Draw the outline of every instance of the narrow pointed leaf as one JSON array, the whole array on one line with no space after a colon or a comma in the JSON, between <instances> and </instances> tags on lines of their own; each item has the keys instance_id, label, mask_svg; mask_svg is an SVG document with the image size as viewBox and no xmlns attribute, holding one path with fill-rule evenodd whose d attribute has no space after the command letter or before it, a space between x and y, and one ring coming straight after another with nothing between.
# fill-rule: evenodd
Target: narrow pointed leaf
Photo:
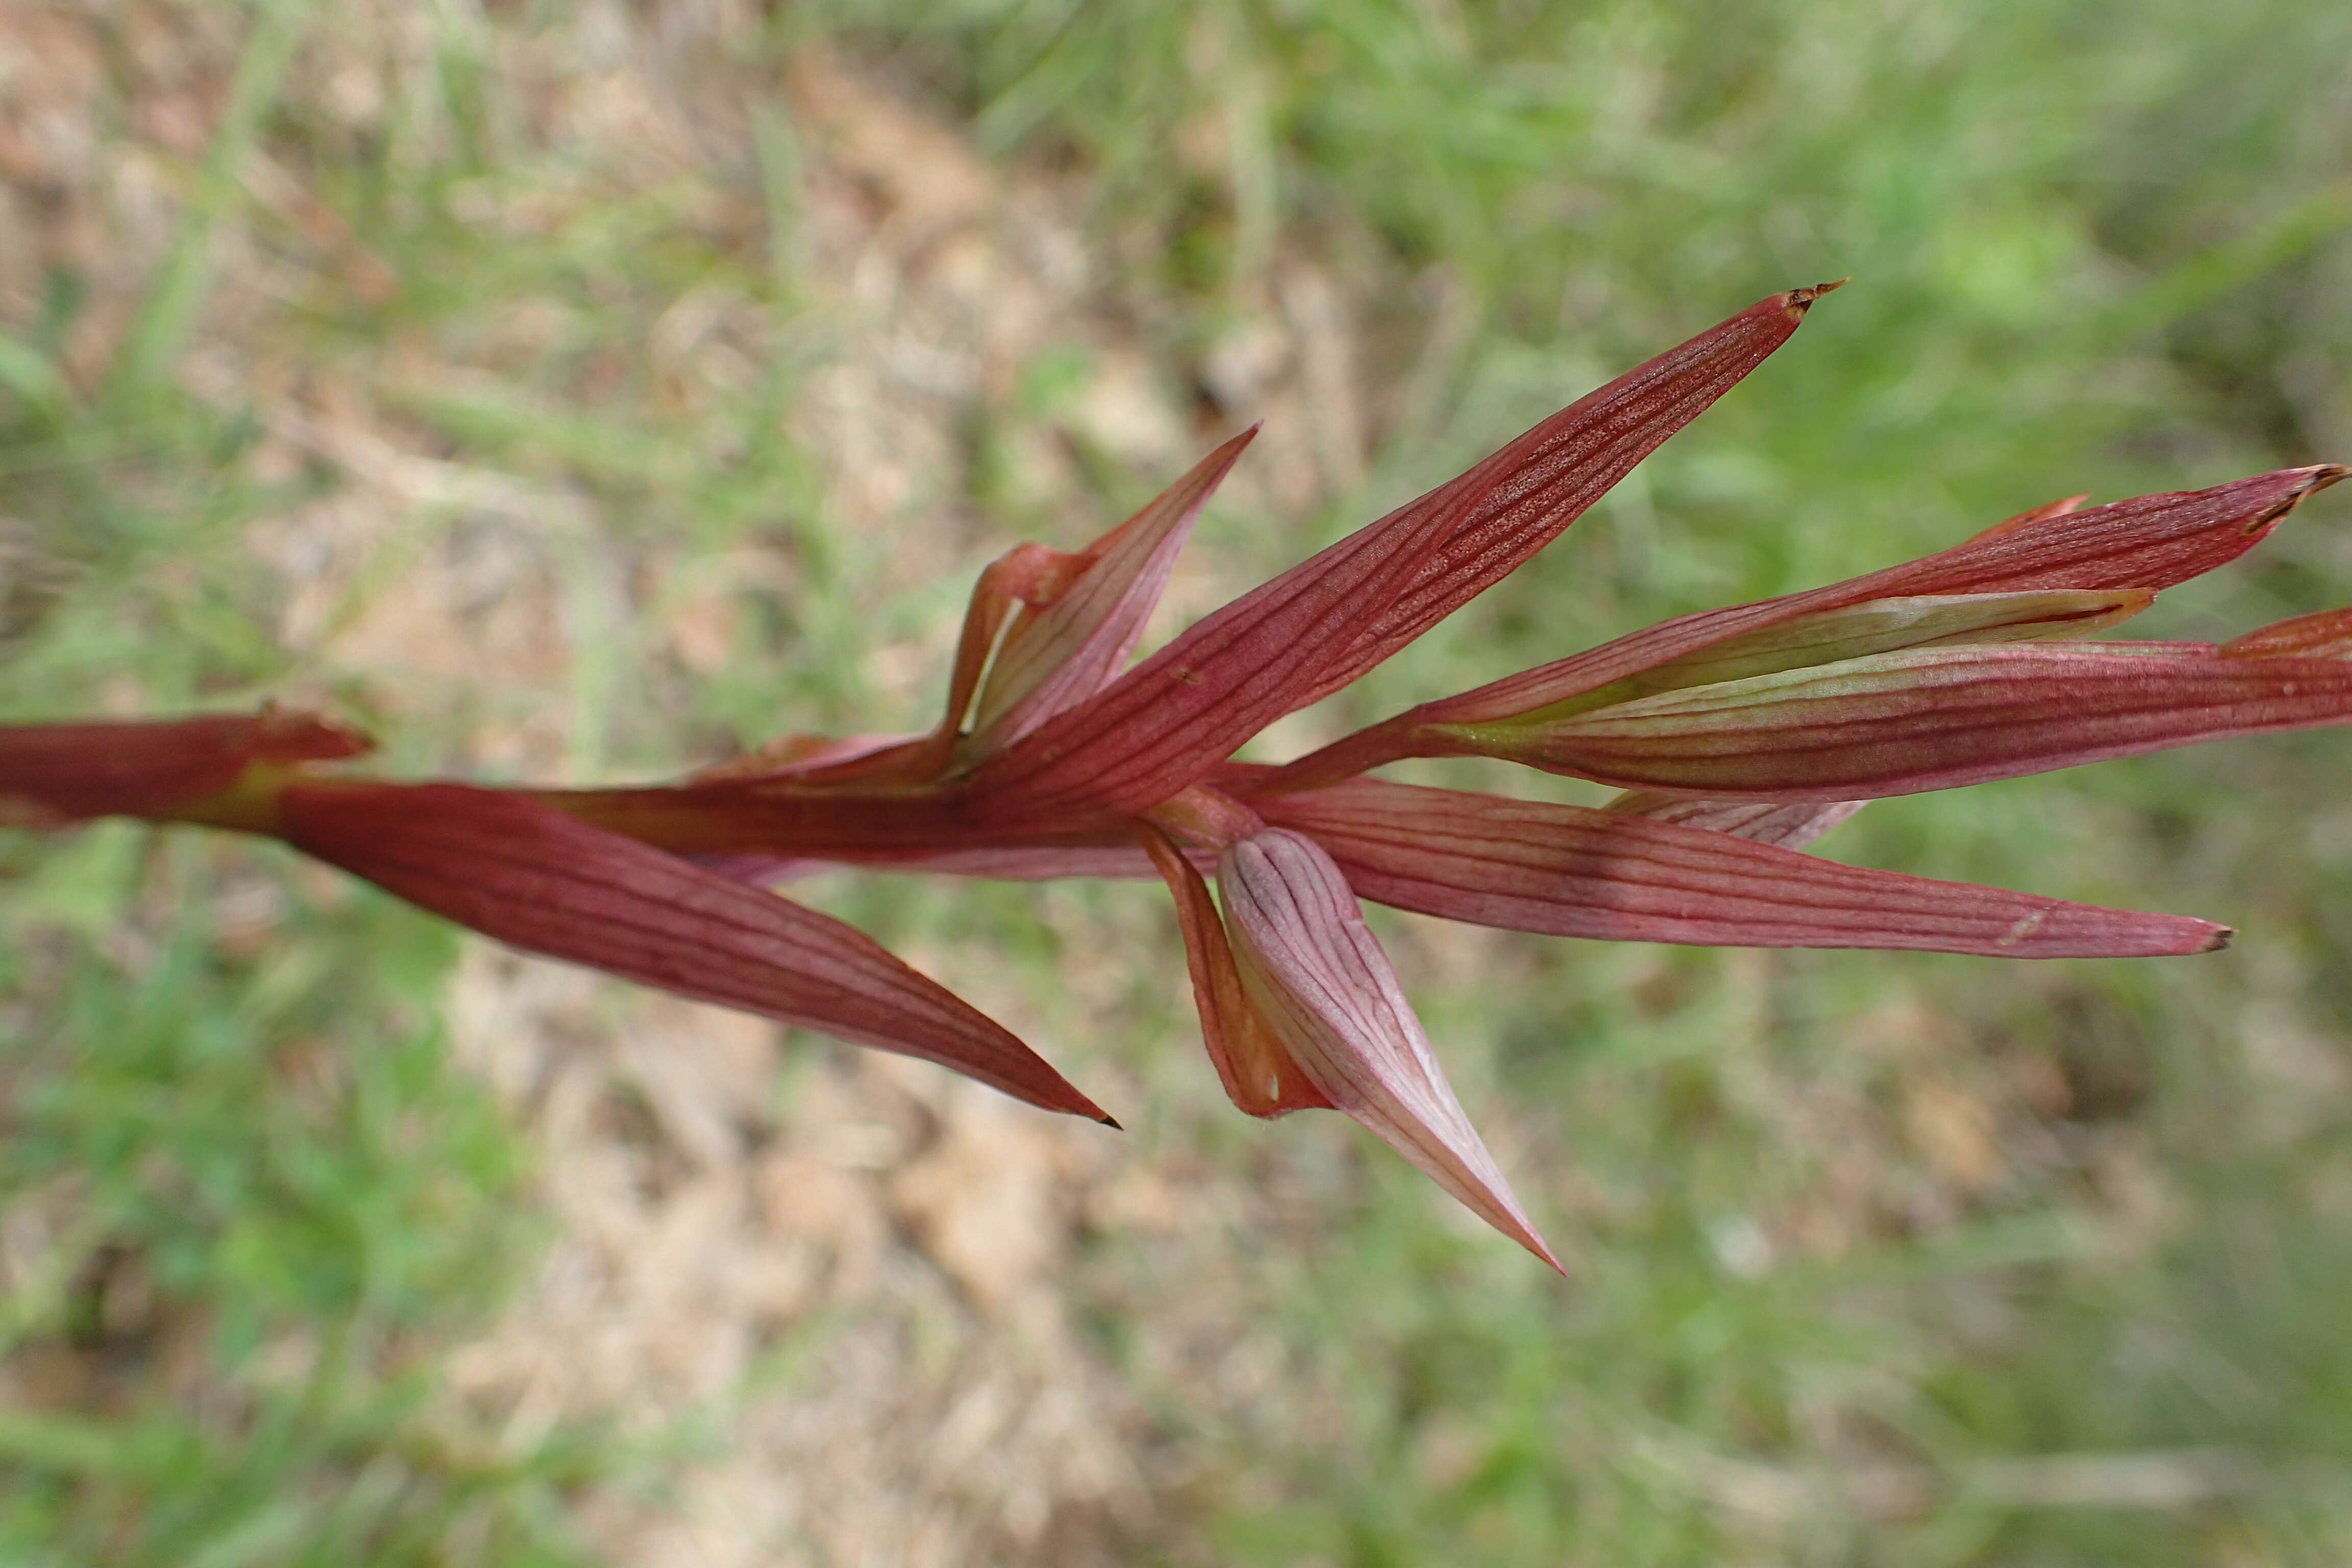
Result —
<instances>
[{"instance_id":1,"label":"narrow pointed leaf","mask_svg":"<svg viewBox=\"0 0 2352 1568\"><path fill-rule=\"evenodd\" d=\"M2273 624L2222 644L2219 651L2226 658L2352 658L2352 606L2298 617Z\"/></svg>"},{"instance_id":2,"label":"narrow pointed leaf","mask_svg":"<svg viewBox=\"0 0 2352 1568\"><path fill-rule=\"evenodd\" d=\"M1247 994L1214 900L1200 872L1173 840L1150 823L1137 822L1137 836L1174 896L1205 1047L1233 1104L1254 1117L1273 1118L1301 1110L1331 1108L1331 1103L1300 1068L1272 1025Z\"/></svg>"},{"instance_id":3,"label":"narrow pointed leaf","mask_svg":"<svg viewBox=\"0 0 2352 1568\"><path fill-rule=\"evenodd\" d=\"M1792 850L1804 847L1858 812L1867 801L1842 801L1787 803L1714 800L1633 791L1612 799L1603 809L1612 815L1634 816L1724 834Z\"/></svg>"},{"instance_id":4,"label":"narrow pointed leaf","mask_svg":"<svg viewBox=\"0 0 2352 1568\"><path fill-rule=\"evenodd\" d=\"M373 745L364 735L311 714L268 710L254 715L209 715L180 719L0 726L0 825L45 826L110 815L162 816L190 806L229 788L252 767L339 760L362 754Z\"/></svg>"},{"instance_id":5,"label":"narrow pointed leaf","mask_svg":"<svg viewBox=\"0 0 2352 1568\"><path fill-rule=\"evenodd\" d=\"M1843 865L1737 836L1617 813L1358 779L1323 790L1254 800L1264 817L1302 830L1326 847L1357 892L1381 903L1441 917L1520 931L1591 939L1785 948L1877 948L2032 958L2187 954L2223 945L2227 929L2197 919L2109 910L2025 894Z\"/></svg>"},{"instance_id":6,"label":"narrow pointed leaf","mask_svg":"<svg viewBox=\"0 0 2352 1568\"><path fill-rule=\"evenodd\" d=\"M2349 470L2339 465L2316 465L2259 475L2196 491L2158 493L2081 510L2038 509L1949 550L1857 581L1874 585L1875 595L1984 593L2075 588L2139 587L2159 591L2225 565L2263 541L2305 499L2340 481Z\"/></svg>"},{"instance_id":7,"label":"narrow pointed leaf","mask_svg":"<svg viewBox=\"0 0 2352 1568\"><path fill-rule=\"evenodd\" d=\"M1479 1216L1558 1269L1560 1266L1537 1232L1458 1102L1384 954L1363 922L1354 897L1339 869L1313 840L1298 833L1272 829L1224 849L1218 875L1238 967L1250 997L1277 1030L1294 1058L1328 1101L1387 1142Z\"/></svg>"},{"instance_id":8,"label":"narrow pointed leaf","mask_svg":"<svg viewBox=\"0 0 2352 1568\"><path fill-rule=\"evenodd\" d=\"M1636 681L1656 691L1825 663L1906 647L2077 640L2137 615L2154 602L2155 591L2144 588L2106 588L1886 597L1798 616L1643 672Z\"/></svg>"},{"instance_id":9,"label":"narrow pointed leaf","mask_svg":"<svg viewBox=\"0 0 2352 1568\"><path fill-rule=\"evenodd\" d=\"M451 784L291 785L282 795L283 835L294 845L442 916L521 949L574 962L671 992L814 1028L856 1042L938 1062L1044 1109L1110 1119L1013 1036L850 927L663 852L583 824L525 796Z\"/></svg>"},{"instance_id":10,"label":"narrow pointed leaf","mask_svg":"<svg viewBox=\"0 0 2352 1568\"><path fill-rule=\"evenodd\" d=\"M1061 711L1094 696L1126 667L1202 508L1257 432L1254 426L1222 445L1145 508L1084 552L1084 564L1051 601L1034 601L1006 634L988 671L971 728L983 754L1002 750Z\"/></svg>"},{"instance_id":11,"label":"narrow pointed leaf","mask_svg":"<svg viewBox=\"0 0 2352 1568\"><path fill-rule=\"evenodd\" d=\"M709 784L749 780L807 782L850 773L854 764L874 770L886 765L886 759L899 757L935 740L935 732L898 733L835 737L809 733L795 733L770 741L753 750L696 771L687 782L691 784Z\"/></svg>"},{"instance_id":12,"label":"narrow pointed leaf","mask_svg":"<svg viewBox=\"0 0 2352 1568\"><path fill-rule=\"evenodd\" d=\"M1777 295L1630 373L1557 414L1473 468L1213 613L1086 703L1065 711L979 769L972 780L974 808L999 821L1052 817L1079 805L1137 811L1182 789L1269 722L1349 684L1530 558L1651 451L1739 381L1792 333L1820 289Z\"/></svg>"},{"instance_id":13,"label":"narrow pointed leaf","mask_svg":"<svg viewBox=\"0 0 2352 1568\"><path fill-rule=\"evenodd\" d=\"M2089 499L2089 492L2083 492L2021 512L1973 536L1968 542L1974 542L2030 528L2055 518L2064 517L2079 510Z\"/></svg>"},{"instance_id":14,"label":"narrow pointed leaf","mask_svg":"<svg viewBox=\"0 0 2352 1568\"><path fill-rule=\"evenodd\" d=\"M2162 589L2224 564L2262 541L2305 498L2338 481L2347 469L2323 466L2283 470L2192 492L2150 495L2066 513L2042 508L1946 552L1849 581L1772 600L1677 617L1582 653L1417 709L1411 718L1432 723L1485 722L1564 701L1645 670L1806 615L1888 597L2062 590Z\"/></svg>"},{"instance_id":15,"label":"narrow pointed leaf","mask_svg":"<svg viewBox=\"0 0 2352 1568\"><path fill-rule=\"evenodd\" d=\"M1782 800L1861 799L1947 788L2236 735L2338 723L2352 718L2352 664L2332 659L2225 657L2200 644L2105 644L2077 647L2027 646L1911 650L1659 695L1547 724L1464 726L1449 731L1464 749L1620 786L1732 798Z\"/></svg>"},{"instance_id":16,"label":"narrow pointed leaf","mask_svg":"<svg viewBox=\"0 0 2352 1568\"><path fill-rule=\"evenodd\" d=\"M1796 616L1721 641L1520 717L1537 718L1592 710L1641 696L1825 664L1908 647L2078 639L2119 624L2147 608L2156 597L2153 590L2136 588L1891 597Z\"/></svg>"}]
</instances>

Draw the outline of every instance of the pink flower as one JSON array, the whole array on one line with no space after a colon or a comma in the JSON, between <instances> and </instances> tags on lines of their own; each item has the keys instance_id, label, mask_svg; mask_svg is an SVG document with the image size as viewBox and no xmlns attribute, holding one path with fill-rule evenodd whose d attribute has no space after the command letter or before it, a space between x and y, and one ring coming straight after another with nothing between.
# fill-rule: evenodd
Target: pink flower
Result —
<instances>
[{"instance_id":1,"label":"pink flower","mask_svg":"<svg viewBox=\"0 0 2352 1568\"><path fill-rule=\"evenodd\" d=\"M789 739L672 785L599 791L372 781L319 771L367 743L324 721L289 714L0 729L0 821L38 826L112 813L268 833L507 943L950 1066L1037 1106L1110 1120L1027 1046L853 930L756 887L824 863L1024 879L1160 875L1174 895L1208 1051L1233 1101L1254 1116L1335 1108L1362 1123L1495 1227L1558 1266L1454 1097L1357 900L1510 929L1591 937L1720 944L1913 949L2021 957L2181 954L2221 945L2223 927L1838 865L1796 852L1869 798L1993 779L2208 739L2352 719L2352 610L2301 618L2221 645L2083 641L2147 607L2159 590L2235 559L2343 468L2309 468L2081 510L2078 499L2023 514L1943 553L1810 593L1685 617L1397 716L1280 768L1234 763L1233 752L1273 721L1349 684L1527 561L1643 458L1787 341L1823 287L1773 296L1588 395L1466 472L1224 606L1130 669L1126 664L1194 519L1253 434L1232 438L1141 512L1078 553L1024 543L989 567L973 591L940 722L926 735ZM1627 788L1605 811L1409 786L1365 775L1406 756L1489 754Z\"/></svg>"}]
</instances>

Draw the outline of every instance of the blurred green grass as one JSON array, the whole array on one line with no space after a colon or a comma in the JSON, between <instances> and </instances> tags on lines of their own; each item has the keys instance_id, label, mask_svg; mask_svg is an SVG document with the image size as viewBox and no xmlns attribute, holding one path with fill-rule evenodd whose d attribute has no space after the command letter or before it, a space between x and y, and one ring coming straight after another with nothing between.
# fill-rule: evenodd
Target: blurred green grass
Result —
<instances>
[{"instance_id":1,"label":"blurred green grass","mask_svg":"<svg viewBox=\"0 0 2352 1568\"><path fill-rule=\"evenodd\" d=\"M821 43L866 60L1003 159L1083 177L1111 295L1157 362L1191 376L1293 268L1319 268L1359 310L1370 462L1310 517L1211 513L1196 548L1247 583L1442 477L1605 375L1774 288L1853 274L1784 352L1549 552L1334 705L1363 720L1675 613L1791 589L1923 552L2053 496L2179 488L2352 452L2351 13L2324 5L1748 3L1718 11L1437 0L801 5L730 34L721 62L759 104L736 143L646 173L600 165L529 112L524 64L593 49L601 12L436 13L375 130L339 124L303 74L338 15L286 5L236 11L236 68L124 328L95 373L70 363L90 283L61 267L0 340L0 507L16 524L0 673L7 715L327 697L383 722L403 766L502 754L483 739L562 713L562 761L579 775L663 770L782 728L881 729L874 654L951 619L963 584L887 582L890 543L839 527L786 415L823 353L786 59ZM1284 1399L1338 1419L1233 1426L1152 1357L1150 1244L1105 1236L1071 1287L1173 1441L1204 1457L1180 1536L1133 1542L1136 1562L2333 1563L2352 1549L2348 894L2341 736L2237 745L1873 807L1827 847L1864 862L2222 918L2245 932L2230 955L2171 966L1704 953L1501 941L1465 976L1436 937L1389 921L1426 1017L1580 1272L1566 1294L1456 1224L1401 1169L1304 1166L1310 1219L1220 1265L1285 1348ZM0 1541L26 1562L530 1562L587 1559L565 1508L583 1482L648 1461L594 1433L560 1432L520 1463L449 1437L423 1415L437 1357L511 1283L529 1156L444 1050L435 1008L455 947L426 921L257 849L111 828L5 845L5 1194L75 1216L5 1306L14 1357L79 1379L0 1420ZM261 466L262 400L190 384L190 345L227 338L233 371L362 380L439 451L583 505L547 565L584 653L568 670L410 689L310 669L274 637L281 590L241 542L256 521L337 491L338 462ZM752 542L789 554L794 580L754 603L719 667L688 679L617 608L614 561L692 564ZM2199 636L2352 599L2341 502L2329 496L2225 580L2170 594L2147 634ZM1029 890L873 883L838 895L878 935L1009 955L1042 993L1065 961ZM1040 429L1074 442L1084 360L1045 358L1019 389L975 406L961 471L978 543L1065 525L1025 506L990 458ZM758 319L754 374L695 399L667 392L656 348L667 311L715 292ZM335 265L241 174L257 148L299 174L388 287ZM222 256L307 258L292 294L220 320ZM1161 479L1088 451L1078 483L1106 518ZM1190 1036L1176 1017L1152 1040L1090 1047L1148 1076ZM470 525L463 503L425 502L407 548ZM476 374L424 386L398 368L420 346ZM2099 1459L2045 1486L2002 1467L2057 1453ZM1070 895L1114 930L1135 919L1115 889ZM1175 1118L1139 1131L1139 1160L1195 1133ZM1234 1126L1221 1155L1256 1159L1259 1129ZM748 198L749 230L708 213Z\"/></svg>"}]
</instances>

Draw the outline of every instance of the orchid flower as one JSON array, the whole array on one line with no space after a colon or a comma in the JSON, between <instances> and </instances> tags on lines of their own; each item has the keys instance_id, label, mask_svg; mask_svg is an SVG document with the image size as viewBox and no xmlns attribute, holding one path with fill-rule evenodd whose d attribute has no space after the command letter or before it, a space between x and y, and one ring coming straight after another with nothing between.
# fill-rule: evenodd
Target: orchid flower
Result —
<instances>
[{"instance_id":1,"label":"orchid flower","mask_svg":"<svg viewBox=\"0 0 2352 1568\"><path fill-rule=\"evenodd\" d=\"M963 626L940 722L922 735L787 738L669 785L587 790L391 782L331 770L369 742L324 719L289 713L0 728L0 824L40 828L113 814L267 834L510 945L944 1065L1045 1109L1111 1119L1025 1044L854 930L768 890L803 869L836 865L1019 879L1159 876L1173 894L1207 1051L1234 1104L1256 1117L1333 1108L1358 1121L1496 1228L1559 1267L1453 1092L1358 900L1535 933L1686 943L1924 950L2022 958L2187 954L2222 945L2222 926L1839 865L1798 851L1867 801L2223 737L2352 720L2352 609L2300 618L2221 645L2084 640L2147 608L2158 591L2235 559L2343 468L2312 467L2084 510L2079 497L2026 512L1942 553L1809 593L1685 616L1391 718L1282 766L1236 763L1234 752L1272 721L1348 685L1530 558L1636 465L1784 343L1827 286L1774 295L1595 391L1452 479L1210 615L1138 665L1128 662L1192 526L1255 432L1230 439L1135 516L1079 552L1024 543L982 572ZM1488 755L1624 788L1604 810L1412 786L1368 776L1401 758Z\"/></svg>"}]
</instances>

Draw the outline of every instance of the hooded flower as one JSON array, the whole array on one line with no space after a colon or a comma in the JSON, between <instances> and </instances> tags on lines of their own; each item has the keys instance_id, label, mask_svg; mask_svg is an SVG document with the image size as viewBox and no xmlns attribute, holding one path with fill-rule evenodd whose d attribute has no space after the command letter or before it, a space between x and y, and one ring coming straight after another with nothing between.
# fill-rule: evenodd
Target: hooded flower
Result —
<instances>
[{"instance_id":1,"label":"hooded flower","mask_svg":"<svg viewBox=\"0 0 2352 1568\"><path fill-rule=\"evenodd\" d=\"M1173 894L1208 1052L1233 1102L1259 1117L1331 1108L1354 1118L1498 1230L1558 1266L1454 1094L1358 900L1510 929L1588 937L1717 944L1913 949L2014 957L2189 954L2221 945L2223 927L1839 865L1797 852L1866 801L2233 735L2352 719L2352 610L2299 618L2220 645L2085 640L2146 608L2160 590L2233 560L2345 468L2313 467L2084 510L2079 497L2024 513L1942 553L1809 593L1683 617L1396 716L1279 768L1233 763L1234 752L1273 721L1349 684L1531 557L1644 457L1785 342L1826 286L1773 296L1589 395L1454 479L1225 605L1131 668L1126 663L1192 523L1254 432L1235 436L1134 517L1078 552L1024 543L983 572L962 628L941 722L926 735L786 739L673 784L598 791L394 783L321 771L368 743L324 720L289 714L0 729L0 823L41 827L112 813L268 834L509 944L946 1065L1043 1108L1110 1119L1024 1044L856 931L763 889L815 865L1018 878L1160 876ZM1601 810L1405 785L1367 776L1400 758L1486 754L1625 787Z\"/></svg>"}]
</instances>

